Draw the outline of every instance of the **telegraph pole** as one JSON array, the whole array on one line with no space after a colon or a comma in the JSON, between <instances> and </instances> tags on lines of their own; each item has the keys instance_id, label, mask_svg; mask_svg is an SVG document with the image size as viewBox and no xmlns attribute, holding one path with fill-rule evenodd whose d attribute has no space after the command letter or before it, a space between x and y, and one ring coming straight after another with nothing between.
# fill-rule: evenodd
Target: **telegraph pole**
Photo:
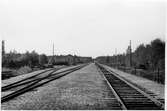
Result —
<instances>
[{"instance_id":1,"label":"telegraph pole","mask_svg":"<svg viewBox=\"0 0 167 111\"><path fill-rule=\"evenodd\" d=\"M131 46L131 39L130 41L130 68L132 65L132 52L131 49L132 51Z\"/></svg>"},{"instance_id":2,"label":"telegraph pole","mask_svg":"<svg viewBox=\"0 0 167 111\"><path fill-rule=\"evenodd\" d=\"M54 55L54 42L53 45L53 54L52 61L53 59L52 64L52 66L55 62Z\"/></svg>"},{"instance_id":3,"label":"telegraph pole","mask_svg":"<svg viewBox=\"0 0 167 111\"><path fill-rule=\"evenodd\" d=\"M53 58L54 56L54 43L53 45Z\"/></svg>"},{"instance_id":4,"label":"telegraph pole","mask_svg":"<svg viewBox=\"0 0 167 111\"><path fill-rule=\"evenodd\" d=\"M116 62L115 61L116 64L116 68L117 66L117 47L115 50Z\"/></svg>"},{"instance_id":5,"label":"telegraph pole","mask_svg":"<svg viewBox=\"0 0 167 111\"><path fill-rule=\"evenodd\" d=\"M6 41L2 40L2 58L5 54L5 42Z\"/></svg>"}]
</instances>

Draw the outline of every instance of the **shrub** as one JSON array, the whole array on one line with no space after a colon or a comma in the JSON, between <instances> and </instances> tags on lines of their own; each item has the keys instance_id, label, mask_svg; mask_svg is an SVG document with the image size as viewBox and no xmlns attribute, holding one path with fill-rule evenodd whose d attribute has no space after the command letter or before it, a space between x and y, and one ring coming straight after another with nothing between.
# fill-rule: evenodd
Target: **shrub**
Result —
<instances>
[{"instance_id":1,"label":"shrub","mask_svg":"<svg viewBox=\"0 0 167 111\"><path fill-rule=\"evenodd\" d=\"M17 76L18 75L25 74L31 72L33 70L28 66L24 66L20 68L16 71Z\"/></svg>"}]
</instances>

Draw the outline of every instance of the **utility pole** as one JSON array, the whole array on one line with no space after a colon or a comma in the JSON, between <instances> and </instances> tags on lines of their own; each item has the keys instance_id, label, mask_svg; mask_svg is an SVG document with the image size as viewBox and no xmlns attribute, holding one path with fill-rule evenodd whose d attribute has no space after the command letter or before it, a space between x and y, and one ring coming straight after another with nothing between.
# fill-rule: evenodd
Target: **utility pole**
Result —
<instances>
[{"instance_id":1,"label":"utility pole","mask_svg":"<svg viewBox=\"0 0 167 111\"><path fill-rule=\"evenodd\" d=\"M53 45L52 49L53 47L52 54L53 54L50 59L49 58L48 64L53 64L54 62L54 43Z\"/></svg>"},{"instance_id":2,"label":"utility pole","mask_svg":"<svg viewBox=\"0 0 167 111\"><path fill-rule=\"evenodd\" d=\"M53 58L54 56L54 43L53 45Z\"/></svg>"},{"instance_id":3,"label":"utility pole","mask_svg":"<svg viewBox=\"0 0 167 111\"><path fill-rule=\"evenodd\" d=\"M116 64L116 68L117 66L117 47L115 50L116 62L115 61Z\"/></svg>"},{"instance_id":4,"label":"utility pole","mask_svg":"<svg viewBox=\"0 0 167 111\"><path fill-rule=\"evenodd\" d=\"M52 64L52 66L55 62L54 53L54 42L53 45L53 52L52 61L53 59Z\"/></svg>"},{"instance_id":5,"label":"utility pole","mask_svg":"<svg viewBox=\"0 0 167 111\"><path fill-rule=\"evenodd\" d=\"M2 40L2 58L5 54L5 42L6 41Z\"/></svg>"},{"instance_id":6,"label":"utility pole","mask_svg":"<svg viewBox=\"0 0 167 111\"><path fill-rule=\"evenodd\" d=\"M132 65L132 52L131 49L132 51L131 46L131 39L130 41L130 68Z\"/></svg>"}]
</instances>

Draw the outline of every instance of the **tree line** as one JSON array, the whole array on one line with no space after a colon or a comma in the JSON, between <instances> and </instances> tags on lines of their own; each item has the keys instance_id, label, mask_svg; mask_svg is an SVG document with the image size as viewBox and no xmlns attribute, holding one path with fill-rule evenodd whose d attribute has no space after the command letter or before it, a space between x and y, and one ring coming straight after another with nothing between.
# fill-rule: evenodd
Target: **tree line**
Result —
<instances>
[{"instance_id":1,"label":"tree line","mask_svg":"<svg viewBox=\"0 0 167 111\"><path fill-rule=\"evenodd\" d=\"M18 53L14 50L15 51L10 51L10 52L3 55L2 56L2 67L15 68L19 68L23 66L28 66L33 67L33 66L46 64L48 61L48 59L46 55L44 54L40 54L40 56L37 52L33 51L32 52L26 51L28 52L21 54L22 53Z\"/></svg>"},{"instance_id":2,"label":"tree line","mask_svg":"<svg viewBox=\"0 0 167 111\"><path fill-rule=\"evenodd\" d=\"M151 70L159 68L160 69L165 69L165 42L159 39L156 39L152 41L150 42L152 43L148 44L144 45L144 44L139 45L133 54L133 59L132 59L134 63L134 66L139 66L143 65L146 69L153 69Z\"/></svg>"},{"instance_id":3,"label":"tree line","mask_svg":"<svg viewBox=\"0 0 167 111\"><path fill-rule=\"evenodd\" d=\"M134 52L131 53L131 67L139 68L149 70L154 70L158 68L161 70L164 70L165 68L165 42L158 38L152 41L148 44L141 44L136 48ZM96 60L102 63L108 64L112 66L119 66L130 67L130 54L128 53L121 54L110 56L103 56L96 58Z\"/></svg>"}]
</instances>

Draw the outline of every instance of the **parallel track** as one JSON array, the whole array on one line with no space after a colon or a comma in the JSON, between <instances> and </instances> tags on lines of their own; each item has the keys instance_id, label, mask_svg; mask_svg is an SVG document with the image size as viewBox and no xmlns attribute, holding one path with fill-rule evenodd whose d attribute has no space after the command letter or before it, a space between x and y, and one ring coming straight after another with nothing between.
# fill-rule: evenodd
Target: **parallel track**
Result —
<instances>
[{"instance_id":1,"label":"parallel track","mask_svg":"<svg viewBox=\"0 0 167 111\"><path fill-rule=\"evenodd\" d=\"M62 77L66 75L82 68L86 66L88 64L83 64L85 65L81 65L73 68L68 69L64 71L58 72L56 73L57 70L54 70L51 72L46 76L39 78L38 78L31 80L31 82L29 83L26 81L22 83L23 82L16 82L16 84L13 83L12 85L6 86L7 89L5 90L9 89L7 90L24 85L26 86L22 87L15 91L7 95L2 97L1 100L1 102L5 102L10 100L22 94L34 89L35 88L36 88L52 81ZM9 87L11 88L8 88Z\"/></svg>"},{"instance_id":2,"label":"parallel track","mask_svg":"<svg viewBox=\"0 0 167 111\"><path fill-rule=\"evenodd\" d=\"M1 90L2 92L13 89L14 88L24 85L25 85L32 82L36 81L38 77L42 75L43 74L47 73L47 72L51 71L55 72L59 70L60 69L54 68L53 69L45 70L39 73L29 77L23 79L13 83L7 85L2 87Z\"/></svg>"},{"instance_id":3,"label":"parallel track","mask_svg":"<svg viewBox=\"0 0 167 111\"><path fill-rule=\"evenodd\" d=\"M164 109L164 104L154 98L153 98L149 95L145 93L141 90L135 86L129 83L112 72L108 70L101 65L100 64L96 64L100 70L104 75L106 79L106 80L110 86L111 89L117 99L120 103L121 105L119 106L123 109L132 110L160 110Z\"/></svg>"}]
</instances>

